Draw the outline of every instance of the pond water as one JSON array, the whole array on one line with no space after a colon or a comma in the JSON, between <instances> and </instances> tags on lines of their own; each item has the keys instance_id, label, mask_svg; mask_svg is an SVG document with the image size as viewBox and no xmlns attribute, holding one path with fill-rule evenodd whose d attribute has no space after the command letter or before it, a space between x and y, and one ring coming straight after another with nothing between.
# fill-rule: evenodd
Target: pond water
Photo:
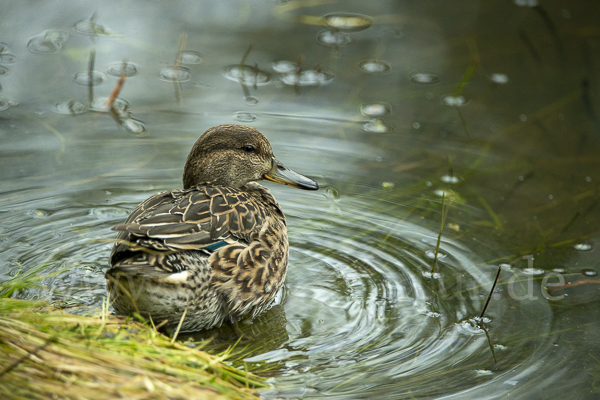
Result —
<instances>
[{"instance_id":1,"label":"pond water","mask_svg":"<svg viewBox=\"0 0 600 400\"><path fill-rule=\"evenodd\" d=\"M242 328L248 335L233 352L233 364L269 377L271 387L260 393L265 398L505 398L526 399L547 398L592 399L600 397L600 288L598 248L600 233L600 18L600 6L586 1L419 1L312 1L147 3L6 2L0 5L2 32L0 39L0 282L22 273L47 275L38 288L16 291L15 298L45 299L79 314L98 308L106 294L104 276L115 232L111 231L141 200L158 191L181 187L182 168L191 145L206 128L223 123L244 123L259 129L270 139L277 157L289 167L320 182L321 190L309 193L266 182L287 215L291 245L289 274L278 305ZM127 76L114 115L103 109L123 69ZM236 339L223 327L211 350L220 352ZM442 218L446 218L435 272L431 273ZM483 319L481 313L500 265L499 280ZM183 340L197 340L203 335L186 335Z\"/></svg>"}]
</instances>

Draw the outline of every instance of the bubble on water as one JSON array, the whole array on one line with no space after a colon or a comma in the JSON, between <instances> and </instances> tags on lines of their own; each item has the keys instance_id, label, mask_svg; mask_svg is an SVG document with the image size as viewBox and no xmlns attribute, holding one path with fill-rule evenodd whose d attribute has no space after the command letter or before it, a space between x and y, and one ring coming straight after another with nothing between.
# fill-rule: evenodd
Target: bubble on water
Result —
<instances>
[{"instance_id":1,"label":"bubble on water","mask_svg":"<svg viewBox=\"0 0 600 400\"><path fill-rule=\"evenodd\" d=\"M3 111L9 108L10 106L10 105L9 101L8 101L2 97L0 97L0 111Z\"/></svg>"},{"instance_id":2,"label":"bubble on water","mask_svg":"<svg viewBox=\"0 0 600 400\"><path fill-rule=\"evenodd\" d=\"M0 63L5 64L13 64L16 60L16 56L12 55L14 54L6 53L0 53Z\"/></svg>"},{"instance_id":3,"label":"bubble on water","mask_svg":"<svg viewBox=\"0 0 600 400\"><path fill-rule=\"evenodd\" d=\"M383 103L372 103L361 105L360 110L362 114L368 117L381 117L390 113L392 109L390 104L381 102Z\"/></svg>"},{"instance_id":4,"label":"bubble on water","mask_svg":"<svg viewBox=\"0 0 600 400\"><path fill-rule=\"evenodd\" d=\"M126 118L122 120L122 125L125 129L131 133L133 133L138 135L142 135L145 131L146 130L145 125L141 121L131 118Z\"/></svg>"},{"instance_id":5,"label":"bubble on water","mask_svg":"<svg viewBox=\"0 0 600 400\"><path fill-rule=\"evenodd\" d=\"M120 77L123 72L128 78L134 76L138 74L138 67L136 64L130 63L117 62L110 64L107 68L107 74L112 75L110 76Z\"/></svg>"},{"instance_id":6,"label":"bubble on water","mask_svg":"<svg viewBox=\"0 0 600 400\"><path fill-rule=\"evenodd\" d=\"M3 53L9 53L11 52L11 48L6 43L2 42L0 42L0 54Z\"/></svg>"},{"instance_id":7,"label":"bubble on water","mask_svg":"<svg viewBox=\"0 0 600 400\"><path fill-rule=\"evenodd\" d=\"M160 71L159 75L161 80L169 82L185 82L191 79L191 74L188 69L183 67L175 68L172 66L168 67L163 67Z\"/></svg>"},{"instance_id":8,"label":"bubble on water","mask_svg":"<svg viewBox=\"0 0 600 400\"><path fill-rule=\"evenodd\" d=\"M591 244L585 243L579 243L574 246L574 249L578 251L589 251L593 249L593 247Z\"/></svg>"},{"instance_id":9,"label":"bubble on water","mask_svg":"<svg viewBox=\"0 0 600 400\"><path fill-rule=\"evenodd\" d=\"M523 267L522 272L528 275L537 276L545 274L546 271L542 269L536 268L524 268Z\"/></svg>"},{"instance_id":10,"label":"bubble on water","mask_svg":"<svg viewBox=\"0 0 600 400\"><path fill-rule=\"evenodd\" d=\"M411 76L410 80L414 83L424 85L439 83L440 79L438 76L431 73L415 73Z\"/></svg>"},{"instance_id":11,"label":"bubble on water","mask_svg":"<svg viewBox=\"0 0 600 400\"><path fill-rule=\"evenodd\" d=\"M440 175L440 180L445 183L454 184L460 182L461 179L455 175L445 174L441 176Z\"/></svg>"},{"instance_id":12,"label":"bubble on water","mask_svg":"<svg viewBox=\"0 0 600 400\"><path fill-rule=\"evenodd\" d=\"M442 197L444 196L447 200L450 196L451 198L454 194L455 193L451 190L440 189L436 189L433 193L437 196Z\"/></svg>"},{"instance_id":13,"label":"bubble on water","mask_svg":"<svg viewBox=\"0 0 600 400\"><path fill-rule=\"evenodd\" d=\"M60 51L62 46L59 42L47 40L44 36L37 36L32 38L28 41L27 46L28 50L34 53L38 53L45 54L54 53Z\"/></svg>"},{"instance_id":14,"label":"bubble on water","mask_svg":"<svg viewBox=\"0 0 600 400\"><path fill-rule=\"evenodd\" d=\"M285 60L280 60L272 63L272 68L275 72L284 74L289 73L297 72L300 68L298 64L294 62Z\"/></svg>"},{"instance_id":15,"label":"bubble on water","mask_svg":"<svg viewBox=\"0 0 600 400\"><path fill-rule=\"evenodd\" d=\"M377 133L388 133L393 131L393 127L386 124L381 120L377 119L368 122L363 125L363 129L368 132Z\"/></svg>"},{"instance_id":16,"label":"bubble on water","mask_svg":"<svg viewBox=\"0 0 600 400\"><path fill-rule=\"evenodd\" d=\"M83 35L90 36L103 35L108 36L112 35L112 32L103 26L97 23L92 20L81 20L76 23L73 27L75 32Z\"/></svg>"},{"instance_id":17,"label":"bubble on water","mask_svg":"<svg viewBox=\"0 0 600 400\"><path fill-rule=\"evenodd\" d=\"M180 62L184 64L199 64L202 62L202 58L201 54L195 51L188 50L184 50L179 56Z\"/></svg>"},{"instance_id":18,"label":"bubble on water","mask_svg":"<svg viewBox=\"0 0 600 400\"><path fill-rule=\"evenodd\" d=\"M514 2L517 6L528 7L534 7L538 5L538 1L536 0L514 0Z\"/></svg>"},{"instance_id":19,"label":"bubble on water","mask_svg":"<svg viewBox=\"0 0 600 400\"><path fill-rule=\"evenodd\" d=\"M268 84L271 77L268 72L261 70L256 67L240 64L235 65L230 65L225 68L224 75L227 79L238 82L246 86L262 86Z\"/></svg>"},{"instance_id":20,"label":"bubble on water","mask_svg":"<svg viewBox=\"0 0 600 400\"><path fill-rule=\"evenodd\" d=\"M326 85L330 83L334 80L335 76L331 72L323 70L310 69L308 70L304 70L300 72L295 72L282 75L280 79L285 85L294 86L317 86Z\"/></svg>"},{"instance_id":21,"label":"bubble on water","mask_svg":"<svg viewBox=\"0 0 600 400\"><path fill-rule=\"evenodd\" d=\"M74 100L69 101L65 101L56 103L54 108L57 113L65 115L78 115L83 113L87 111L87 107L83 104Z\"/></svg>"},{"instance_id":22,"label":"bubble on water","mask_svg":"<svg viewBox=\"0 0 600 400\"><path fill-rule=\"evenodd\" d=\"M430 259L435 259L435 250L428 250L425 252L425 256ZM446 256L447 255L443 253L438 251L437 259L440 260L445 258Z\"/></svg>"},{"instance_id":23,"label":"bubble on water","mask_svg":"<svg viewBox=\"0 0 600 400\"><path fill-rule=\"evenodd\" d=\"M106 78L104 74L98 71L94 71L90 72L86 71L77 73L74 77L74 83L84 86L88 86L90 83L95 86L102 84Z\"/></svg>"},{"instance_id":24,"label":"bubble on water","mask_svg":"<svg viewBox=\"0 0 600 400\"><path fill-rule=\"evenodd\" d=\"M246 97L245 98L245 102L250 105L255 105L259 103L259 99L253 96L248 96Z\"/></svg>"},{"instance_id":25,"label":"bubble on water","mask_svg":"<svg viewBox=\"0 0 600 400\"><path fill-rule=\"evenodd\" d=\"M350 43L351 39L349 35L345 33L337 31L323 30L317 34L317 42L322 45L329 47L339 47L344 46Z\"/></svg>"},{"instance_id":26,"label":"bubble on water","mask_svg":"<svg viewBox=\"0 0 600 400\"><path fill-rule=\"evenodd\" d=\"M448 96L444 96L442 99L442 103L447 106L454 107L458 107L462 106L466 104L466 100L463 96L459 96L449 95Z\"/></svg>"},{"instance_id":27,"label":"bubble on water","mask_svg":"<svg viewBox=\"0 0 600 400\"><path fill-rule=\"evenodd\" d=\"M38 35L35 36L28 41L27 47L31 52L44 54L53 53L60 51L62 47L62 44L68 40L69 36L68 32L61 30L47 30Z\"/></svg>"},{"instance_id":28,"label":"bubble on water","mask_svg":"<svg viewBox=\"0 0 600 400\"><path fill-rule=\"evenodd\" d=\"M322 17L325 25L333 30L347 32L356 32L364 30L368 28L372 25L373 21L370 17L362 14L342 13L331 13L333 14L328 14Z\"/></svg>"},{"instance_id":29,"label":"bubble on water","mask_svg":"<svg viewBox=\"0 0 600 400\"><path fill-rule=\"evenodd\" d=\"M108 112L107 106L109 98L105 97L95 98L91 105L91 110L99 112ZM112 108L116 109L118 113L122 114L126 112L129 107L129 103L125 100L121 98L115 98L112 104Z\"/></svg>"},{"instance_id":30,"label":"bubble on water","mask_svg":"<svg viewBox=\"0 0 600 400\"><path fill-rule=\"evenodd\" d=\"M31 210L27 213L32 217L38 219L45 219L49 217L49 212L42 210L36 209L32 209L34 210Z\"/></svg>"},{"instance_id":31,"label":"bubble on water","mask_svg":"<svg viewBox=\"0 0 600 400\"><path fill-rule=\"evenodd\" d=\"M254 121L258 118L255 114L248 112L238 112L234 114L236 119L237 120L241 122L246 122L246 123Z\"/></svg>"},{"instance_id":32,"label":"bubble on water","mask_svg":"<svg viewBox=\"0 0 600 400\"><path fill-rule=\"evenodd\" d=\"M584 269L581 271L584 276L590 277L594 277L598 274L596 270L590 269Z\"/></svg>"},{"instance_id":33,"label":"bubble on water","mask_svg":"<svg viewBox=\"0 0 600 400\"><path fill-rule=\"evenodd\" d=\"M375 74L385 74L390 72L392 68L391 64L387 62L379 60L369 60L360 63L359 66L362 71L366 73Z\"/></svg>"},{"instance_id":34,"label":"bubble on water","mask_svg":"<svg viewBox=\"0 0 600 400\"><path fill-rule=\"evenodd\" d=\"M494 83L499 84L504 84L508 83L509 79L507 75L505 74L497 73L493 73L495 74L490 75L489 79Z\"/></svg>"},{"instance_id":35,"label":"bubble on water","mask_svg":"<svg viewBox=\"0 0 600 400\"><path fill-rule=\"evenodd\" d=\"M9 69L8 68L1 65L0 66L0 77L3 77L7 75L9 71Z\"/></svg>"},{"instance_id":36,"label":"bubble on water","mask_svg":"<svg viewBox=\"0 0 600 400\"><path fill-rule=\"evenodd\" d=\"M332 185L330 185L325 188L325 193L326 197L330 199L335 201L340 200L341 196L340 195L339 189Z\"/></svg>"}]
</instances>

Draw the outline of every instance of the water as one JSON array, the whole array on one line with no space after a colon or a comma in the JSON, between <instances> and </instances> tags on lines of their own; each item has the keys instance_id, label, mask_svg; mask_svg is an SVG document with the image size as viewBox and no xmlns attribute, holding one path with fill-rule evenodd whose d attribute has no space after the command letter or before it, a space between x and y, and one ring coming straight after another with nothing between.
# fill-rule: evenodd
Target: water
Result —
<instances>
[{"instance_id":1,"label":"water","mask_svg":"<svg viewBox=\"0 0 600 400\"><path fill-rule=\"evenodd\" d=\"M16 292L16 298L46 299L78 314L96 309L105 295L104 273L115 233L109 228L122 221L139 202L159 190L181 187L182 167L191 145L206 128L223 123L245 123L262 131L270 139L277 157L289 167L320 182L322 189L313 193L267 183L287 214L291 245L289 274L278 305L242 329L250 336L234 353L233 363L269 377L272 387L261 392L263 398L557 398L592 399L598 397L598 293L599 149L598 82L594 66L599 64L597 7L582 0L567 4L551 0L534 7L527 2L423 2L265 3L188 2L169 6L132 1L117 5L23 3L0 6L3 31L0 46L0 281L25 272L45 275L38 288ZM431 271L440 224L442 199L452 197L435 271ZM105 105L123 70L127 76L114 115L106 112ZM483 319L479 318L500 264L503 271ZM219 351L235 340L226 326L212 349ZM187 33L183 54L178 55L180 33Z\"/></svg>"}]
</instances>

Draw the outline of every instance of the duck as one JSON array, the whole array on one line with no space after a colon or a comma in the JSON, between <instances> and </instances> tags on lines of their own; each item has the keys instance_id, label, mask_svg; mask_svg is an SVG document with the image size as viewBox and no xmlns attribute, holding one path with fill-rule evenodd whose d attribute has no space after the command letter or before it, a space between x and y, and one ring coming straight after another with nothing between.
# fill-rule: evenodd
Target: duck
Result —
<instances>
[{"instance_id":1,"label":"duck","mask_svg":"<svg viewBox=\"0 0 600 400\"><path fill-rule=\"evenodd\" d=\"M320 187L315 181L289 169L276 159L269 141L262 133L252 127L231 124L212 127L202 134L194 144L185 163L183 175L183 189L167 190L152 195L133 210L125 222L112 227L118 233L109 260L109 268L105 275L110 300L116 314L141 316L167 332L197 331L220 327L224 322L237 329L237 321L254 318L271 307L284 282L288 266L289 248L286 219L280 206L268 189L257 182L267 180L303 190L316 190Z\"/></svg>"}]
</instances>

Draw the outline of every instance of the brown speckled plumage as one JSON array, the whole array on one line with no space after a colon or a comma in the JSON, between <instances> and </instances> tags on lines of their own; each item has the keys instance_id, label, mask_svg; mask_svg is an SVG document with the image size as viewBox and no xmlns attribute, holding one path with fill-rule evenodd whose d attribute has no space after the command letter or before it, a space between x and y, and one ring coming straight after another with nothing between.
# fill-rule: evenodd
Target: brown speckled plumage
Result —
<instances>
[{"instance_id":1,"label":"brown speckled plumage","mask_svg":"<svg viewBox=\"0 0 600 400\"><path fill-rule=\"evenodd\" d=\"M287 169L273 157L270 145L263 135L252 128L236 125L222 125L210 129L200 137L190 152L184 171L184 189L157 193L138 205L125 222L114 227L119 233L110 258L111 267L106 274L109 292L116 312L120 314L130 314L137 312L146 317L151 317L155 324L164 323L165 330L174 330L186 311L181 331L205 329L221 325L223 321L234 321L246 317L254 317L269 307L284 282L288 261L288 242L285 217L273 196L256 181L264 178L303 189L318 189L316 183Z\"/></svg>"}]
</instances>

